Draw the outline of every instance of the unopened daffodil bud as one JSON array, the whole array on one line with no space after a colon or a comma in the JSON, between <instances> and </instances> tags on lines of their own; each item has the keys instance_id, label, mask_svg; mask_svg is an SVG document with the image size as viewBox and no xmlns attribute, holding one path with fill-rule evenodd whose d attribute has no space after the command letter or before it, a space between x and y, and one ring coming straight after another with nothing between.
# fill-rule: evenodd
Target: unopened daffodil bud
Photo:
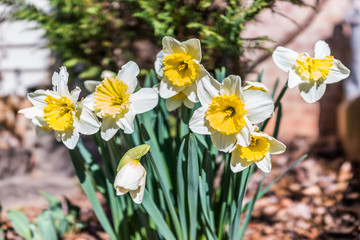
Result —
<instances>
[{"instance_id":1,"label":"unopened daffodil bud","mask_svg":"<svg viewBox=\"0 0 360 240\"><path fill-rule=\"evenodd\" d=\"M118 165L117 173L114 184L114 187L118 196L129 193L133 201L138 204L141 204L143 199L145 187L146 179L146 170L140 162L140 158L146 154L150 149L149 145L144 144L131 149L123 156Z\"/></svg>"}]
</instances>

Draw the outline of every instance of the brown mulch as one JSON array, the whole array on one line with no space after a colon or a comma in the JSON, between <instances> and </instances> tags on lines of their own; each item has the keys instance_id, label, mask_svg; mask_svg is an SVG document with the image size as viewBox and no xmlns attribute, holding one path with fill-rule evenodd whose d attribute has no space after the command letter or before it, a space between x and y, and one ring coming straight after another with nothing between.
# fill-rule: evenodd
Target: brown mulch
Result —
<instances>
[{"instance_id":1,"label":"brown mulch","mask_svg":"<svg viewBox=\"0 0 360 240\"><path fill-rule=\"evenodd\" d=\"M325 154L311 154L311 156L296 167L275 184L265 196L256 202L253 212L251 224L250 222L244 239L269 240L274 239L322 239L326 240L345 239L360 239L360 162L352 162L346 161L342 154L332 154L337 158L331 158ZM307 147L296 147L286 156L279 157L273 160L273 170L265 181L270 181L281 173L287 166L301 155L300 152L309 152L303 150Z\"/></svg>"}]
</instances>

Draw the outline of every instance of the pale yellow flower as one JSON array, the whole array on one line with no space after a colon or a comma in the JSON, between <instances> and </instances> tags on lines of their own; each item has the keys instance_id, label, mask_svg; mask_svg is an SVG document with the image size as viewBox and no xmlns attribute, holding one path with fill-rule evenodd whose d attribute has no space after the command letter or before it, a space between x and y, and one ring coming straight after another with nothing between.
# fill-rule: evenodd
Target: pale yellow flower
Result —
<instances>
[{"instance_id":1,"label":"pale yellow flower","mask_svg":"<svg viewBox=\"0 0 360 240\"><path fill-rule=\"evenodd\" d=\"M189 125L190 129L194 132L200 134L210 135L213 144L221 151L228 152L233 148L236 142L243 146L248 146L250 143L250 133L252 128L252 124L260 123L269 117L273 113L274 105L272 98L268 94L261 90L242 90L240 77L232 75L224 79L222 84L211 80L209 76L205 77L198 82L198 94L202 107L196 110L190 120Z\"/></svg>"},{"instance_id":2,"label":"pale yellow flower","mask_svg":"<svg viewBox=\"0 0 360 240\"><path fill-rule=\"evenodd\" d=\"M263 132L258 131L257 126L251 134L251 140L249 145L245 147L237 144L234 150L232 151L230 167L233 172L238 172L243 170L253 163L255 163L262 171L267 172L271 172L271 154L280 154L284 152L286 148L284 144L272 137Z\"/></svg>"},{"instance_id":3,"label":"pale yellow flower","mask_svg":"<svg viewBox=\"0 0 360 240\"><path fill-rule=\"evenodd\" d=\"M274 61L279 68L289 73L288 85L290 89L298 86L302 97L307 102L312 103L317 101L324 95L326 88L326 84L331 84L342 80L348 77L350 73L350 70L344 66L341 62L330 55L330 47L323 41L319 41L315 44L314 57L310 57L308 53L298 53L290 49L283 47L277 47L272 56Z\"/></svg>"},{"instance_id":4,"label":"pale yellow flower","mask_svg":"<svg viewBox=\"0 0 360 240\"><path fill-rule=\"evenodd\" d=\"M163 38L163 50L158 53L155 62L155 68L156 72L161 79L159 87L159 93L162 98L167 99L171 98L178 94L183 93L186 97L187 101L194 103L198 102L196 82L203 77L208 74L204 67L200 64L201 58L201 50L200 41L197 39L190 39L184 42L180 42L173 38L167 36ZM171 109L178 105L176 103L174 102L168 104L172 105ZM191 104L186 105L184 101L185 106L192 108Z\"/></svg>"},{"instance_id":5,"label":"pale yellow flower","mask_svg":"<svg viewBox=\"0 0 360 240\"><path fill-rule=\"evenodd\" d=\"M135 92L134 92L138 82L136 77L139 73L139 68L135 62L130 61L123 66L116 77L107 77L102 81L90 81L84 82L88 90L95 92L90 95L92 100L91 106L99 117L102 118L101 135L102 138L107 141L113 137L120 128L127 134L130 134L134 132L134 119L136 115L149 111L157 105L158 99L158 95L155 89L149 88L143 88Z\"/></svg>"},{"instance_id":6,"label":"pale yellow flower","mask_svg":"<svg viewBox=\"0 0 360 240\"><path fill-rule=\"evenodd\" d=\"M90 100L87 98L80 102L77 101L80 93L80 88L76 87L72 92L69 92L67 84L68 84L68 74L65 67L61 67L59 74L55 72L52 78L53 90L37 90L34 92L28 94L28 98L35 107L32 107L20 110L19 113L24 113L27 118L32 119L32 121L36 126L36 131L39 136L43 135L49 131L54 130L56 139L63 142L69 149L75 148L79 138L79 133L90 135L95 133L100 129L100 124L96 116L85 104Z\"/></svg>"}]
</instances>

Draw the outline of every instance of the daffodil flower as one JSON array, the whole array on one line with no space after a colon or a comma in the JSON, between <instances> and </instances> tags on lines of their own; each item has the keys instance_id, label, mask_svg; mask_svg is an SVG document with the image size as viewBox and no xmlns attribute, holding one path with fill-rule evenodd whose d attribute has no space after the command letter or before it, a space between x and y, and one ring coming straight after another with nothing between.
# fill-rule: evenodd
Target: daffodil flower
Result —
<instances>
[{"instance_id":1,"label":"daffodil flower","mask_svg":"<svg viewBox=\"0 0 360 240\"><path fill-rule=\"evenodd\" d=\"M256 126L254 130L251 134L251 141L249 146L245 147L237 144L235 149L232 152L230 166L231 170L235 173L243 170L253 163L254 163L264 172L271 172L271 154L280 154L285 151L286 147L283 143L272 137L263 132L260 132Z\"/></svg>"},{"instance_id":2,"label":"daffodil flower","mask_svg":"<svg viewBox=\"0 0 360 240\"><path fill-rule=\"evenodd\" d=\"M183 103L184 103L186 107L190 108L194 105L188 103L190 102L194 103L198 102L196 82L204 76L208 74L204 67L200 64L201 58L201 48L199 39L192 39L182 42L167 36L162 39L163 49L157 55L155 63L155 70L157 74L161 79L159 89L159 93L162 98L167 99L171 98L177 100L176 98L186 99ZM172 109L180 105L170 100L168 106Z\"/></svg>"},{"instance_id":3,"label":"daffodil flower","mask_svg":"<svg viewBox=\"0 0 360 240\"><path fill-rule=\"evenodd\" d=\"M49 131L54 130L57 141L61 141L70 149L74 149L79 139L79 133L89 135L96 133L100 129L100 124L95 114L90 109L85 106L88 99L84 99L81 103L77 101L80 93L80 88L76 87L73 91L69 92L68 85L68 74L65 66L60 68L60 73L55 72L52 77L53 90L37 90L34 92L28 94L28 98L35 107L32 107L20 110L19 113L23 113L28 118L36 125L36 131L39 136L43 135Z\"/></svg>"},{"instance_id":4,"label":"daffodil flower","mask_svg":"<svg viewBox=\"0 0 360 240\"><path fill-rule=\"evenodd\" d=\"M277 47L272 56L274 61L279 68L289 73L289 77L288 84L289 88L299 87L300 93L303 99L307 102L312 103L317 101L324 95L326 88L326 84L331 84L342 80L348 77L350 73L350 70L344 66L341 62L330 55L330 49L327 43L323 41L319 41L315 44L314 53L314 57L310 57L308 53L298 53L290 49L283 47Z\"/></svg>"},{"instance_id":5,"label":"daffodil flower","mask_svg":"<svg viewBox=\"0 0 360 240\"><path fill-rule=\"evenodd\" d=\"M263 121L269 117L273 112L274 108L274 104L272 99L266 92L259 90L248 90L244 91L241 86L241 80L239 76L231 75L223 80L222 84L210 80L210 76L206 76L198 82L198 94L202 107L196 110L190 120L189 125L191 130L196 133L210 136L213 143L219 150L226 152L231 150L237 141L242 146L248 146L250 143L250 136L252 125Z\"/></svg>"},{"instance_id":6,"label":"daffodil flower","mask_svg":"<svg viewBox=\"0 0 360 240\"><path fill-rule=\"evenodd\" d=\"M114 187L118 196L125 194L129 192L131 197L136 204L141 204L143 199L146 181L146 171L140 162L140 158L146 154L150 149L149 145L144 144L133 148L126 152L120 161L114 183Z\"/></svg>"},{"instance_id":7,"label":"daffodil flower","mask_svg":"<svg viewBox=\"0 0 360 240\"><path fill-rule=\"evenodd\" d=\"M102 138L107 141L113 137L120 128L127 134L130 134L134 132L134 119L136 115L149 111L157 105L158 101L158 95L155 89L149 88L143 88L135 92L134 92L138 82L136 77L139 73L139 66L134 62L130 61L122 67L116 77L105 78L102 82L94 81L90 81L84 82L88 90L93 90L91 106L99 117L102 118L101 135Z\"/></svg>"}]
</instances>

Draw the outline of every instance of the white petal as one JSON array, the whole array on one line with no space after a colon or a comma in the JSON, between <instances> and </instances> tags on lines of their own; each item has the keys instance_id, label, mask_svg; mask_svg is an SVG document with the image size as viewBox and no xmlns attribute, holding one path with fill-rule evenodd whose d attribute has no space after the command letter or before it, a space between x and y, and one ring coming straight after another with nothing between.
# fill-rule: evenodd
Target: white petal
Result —
<instances>
[{"instance_id":1,"label":"white petal","mask_svg":"<svg viewBox=\"0 0 360 240\"><path fill-rule=\"evenodd\" d=\"M197 86L197 91L198 97L202 106L206 106L211 103L211 99L214 97L219 95L220 87L220 83L218 82L210 76L208 75L198 81Z\"/></svg>"},{"instance_id":2,"label":"white petal","mask_svg":"<svg viewBox=\"0 0 360 240\"><path fill-rule=\"evenodd\" d=\"M330 56L331 52L329 47L327 43L321 40L320 40L316 42L314 49L314 56L315 58L322 59L326 57L326 56Z\"/></svg>"},{"instance_id":3,"label":"white petal","mask_svg":"<svg viewBox=\"0 0 360 240\"><path fill-rule=\"evenodd\" d=\"M176 95L178 93L182 91L185 87L185 86L180 87L178 86L173 85L170 80L169 80L164 76L161 82L160 83L160 88L159 93L162 98L166 99Z\"/></svg>"},{"instance_id":4,"label":"white petal","mask_svg":"<svg viewBox=\"0 0 360 240\"><path fill-rule=\"evenodd\" d=\"M187 96L187 99L194 103L199 102L199 100L197 94L197 85L195 80L191 85L183 89L185 90L181 91Z\"/></svg>"},{"instance_id":5,"label":"white petal","mask_svg":"<svg viewBox=\"0 0 360 240\"><path fill-rule=\"evenodd\" d=\"M270 151L269 149L270 154L279 154L283 153L286 149L286 145L282 143L276 139L272 137L269 138L270 146Z\"/></svg>"},{"instance_id":6,"label":"white petal","mask_svg":"<svg viewBox=\"0 0 360 240\"><path fill-rule=\"evenodd\" d=\"M141 184L141 179L146 175L146 171L145 169L139 162L131 161L120 169L117 173L117 174L115 178L114 185L115 188L120 187L129 190L134 190L138 189L140 182Z\"/></svg>"},{"instance_id":7,"label":"white petal","mask_svg":"<svg viewBox=\"0 0 360 240\"><path fill-rule=\"evenodd\" d=\"M119 196L123 195L129 192L129 190L122 188L119 187L115 189L116 191L116 195Z\"/></svg>"},{"instance_id":8,"label":"white petal","mask_svg":"<svg viewBox=\"0 0 360 240\"><path fill-rule=\"evenodd\" d=\"M303 83L299 85L299 87L300 93L304 100L309 103L313 103L317 101L324 95L326 88L326 84L322 83L324 84L317 85L316 83Z\"/></svg>"},{"instance_id":9,"label":"white petal","mask_svg":"<svg viewBox=\"0 0 360 240\"><path fill-rule=\"evenodd\" d=\"M82 109L81 114L79 118L77 126L80 133L87 135L91 135L95 133L99 130L100 126L101 125L96 116L94 112L93 112L89 109L87 107L83 106Z\"/></svg>"},{"instance_id":10,"label":"white petal","mask_svg":"<svg viewBox=\"0 0 360 240\"><path fill-rule=\"evenodd\" d=\"M59 73L60 77L65 83L66 84L68 83L68 79L69 75L67 71L67 68L65 66L61 66L63 67L60 67L60 71Z\"/></svg>"},{"instance_id":11,"label":"white petal","mask_svg":"<svg viewBox=\"0 0 360 240\"><path fill-rule=\"evenodd\" d=\"M143 88L141 89L130 96L130 104L134 107L135 111L136 114L140 114L149 111L154 108L155 108L158 102L158 94L155 89L149 88Z\"/></svg>"},{"instance_id":12,"label":"white petal","mask_svg":"<svg viewBox=\"0 0 360 240\"><path fill-rule=\"evenodd\" d=\"M61 67L60 68L60 72L57 76L57 73L54 73L52 81L53 81L54 89L60 96L69 96L70 92L69 94L68 83L68 77L69 75L66 69L67 68L63 66Z\"/></svg>"},{"instance_id":13,"label":"white petal","mask_svg":"<svg viewBox=\"0 0 360 240\"><path fill-rule=\"evenodd\" d=\"M304 82L301 78L295 71L294 69L290 69L289 71L288 84L289 88L293 88Z\"/></svg>"},{"instance_id":14,"label":"white petal","mask_svg":"<svg viewBox=\"0 0 360 240\"><path fill-rule=\"evenodd\" d=\"M239 97L242 97L241 79L239 76L231 75L224 79L222 84L220 88L220 94L223 95L227 95L229 96L233 94Z\"/></svg>"},{"instance_id":15,"label":"white petal","mask_svg":"<svg viewBox=\"0 0 360 240\"><path fill-rule=\"evenodd\" d=\"M48 124L42 116L37 116L39 115L35 116L32 120L32 123L37 126L42 127L47 127L48 125ZM41 115L43 114L42 112Z\"/></svg>"},{"instance_id":16,"label":"white petal","mask_svg":"<svg viewBox=\"0 0 360 240\"><path fill-rule=\"evenodd\" d=\"M44 98L45 99L47 94L49 91L40 90L36 90L36 91L32 93L28 93L27 96L30 102L36 107L41 108L41 109L47 105L47 104L48 103L44 102Z\"/></svg>"},{"instance_id":17,"label":"white petal","mask_svg":"<svg viewBox=\"0 0 360 240\"><path fill-rule=\"evenodd\" d=\"M185 53L185 50L182 45L179 41L171 37L167 36L165 36L162 41L163 49L166 54L181 53Z\"/></svg>"},{"instance_id":18,"label":"white petal","mask_svg":"<svg viewBox=\"0 0 360 240\"><path fill-rule=\"evenodd\" d=\"M81 90L79 87L76 87L75 89L71 91L70 96L70 100L73 104L77 103L77 101L79 97Z\"/></svg>"},{"instance_id":19,"label":"white petal","mask_svg":"<svg viewBox=\"0 0 360 240\"><path fill-rule=\"evenodd\" d=\"M335 59L334 62L333 66L331 67L329 75L326 78L325 82L326 84L330 84L335 83L344 79L348 77L350 73L350 70L346 67L338 60Z\"/></svg>"},{"instance_id":20,"label":"white petal","mask_svg":"<svg viewBox=\"0 0 360 240\"><path fill-rule=\"evenodd\" d=\"M43 115L43 111L36 107L30 107L28 108L22 109L17 112L23 114L24 114L26 118L31 119L35 118L37 115L37 117L41 117Z\"/></svg>"},{"instance_id":21,"label":"white petal","mask_svg":"<svg viewBox=\"0 0 360 240\"><path fill-rule=\"evenodd\" d=\"M258 166L257 167L261 169L262 171L267 173L271 171L271 158L270 153L267 153L264 158L260 161L254 163Z\"/></svg>"},{"instance_id":22,"label":"white petal","mask_svg":"<svg viewBox=\"0 0 360 240\"><path fill-rule=\"evenodd\" d=\"M207 107L205 106L198 108L193 114L189 122L189 127L193 132L204 135L210 135L210 131L206 123L205 114L207 110Z\"/></svg>"},{"instance_id":23,"label":"white petal","mask_svg":"<svg viewBox=\"0 0 360 240\"><path fill-rule=\"evenodd\" d=\"M245 120L247 124L244 126L236 136L237 138L237 144L241 146L246 147L251 143L251 134L253 131L254 127L245 116Z\"/></svg>"},{"instance_id":24,"label":"white petal","mask_svg":"<svg viewBox=\"0 0 360 240\"><path fill-rule=\"evenodd\" d=\"M115 72L108 70L104 70L103 72L102 70L101 77L100 75L101 79L110 78L116 77L117 74Z\"/></svg>"},{"instance_id":25,"label":"white petal","mask_svg":"<svg viewBox=\"0 0 360 240\"><path fill-rule=\"evenodd\" d=\"M131 61L129 61L129 62L122 66L122 67L117 76L117 79L124 81L128 86L127 94L128 93L130 94L133 93L136 87L138 82L137 79L137 75L138 75L140 71L138 66L135 62Z\"/></svg>"},{"instance_id":26,"label":"white petal","mask_svg":"<svg viewBox=\"0 0 360 240\"><path fill-rule=\"evenodd\" d=\"M74 149L79 139L79 132L75 129L70 129L62 133L61 138L62 141L66 147L70 149Z\"/></svg>"},{"instance_id":27,"label":"white petal","mask_svg":"<svg viewBox=\"0 0 360 240\"><path fill-rule=\"evenodd\" d=\"M89 92L91 93L95 91L97 84L98 86L101 82L102 81L88 80L84 82L85 89Z\"/></svg>"},{"instance_id":28,"label":"white petal","mask_svg":"<svg viewBox=\"0 0 360 240\"><path fill-rule=\"evenodd\" d=\"M138 204L141 204L143 199L145 187L146 181L146 171L143 177L142 177L140 182L139 185L140 186L137 190L133 191L130 191L130 195L133 201Z\"/></svg>"},{"instance_id":29,"label":"white petal","mask_svg":"<svg viewBox=\"0 0 360 240\"><path fill-rule=\"evenodd\" d=\"M248 166L252 163L246 160L247 159L240 158L238 150L237 149L232 153L231 158L230 167L233 172L236 173L241 171L248 167Z\"/></svg>"},{"instance_id":30,"label":"white petal","mask_svg":"<svg viewBox=\"0 0 360 240\"><path fill-rule=\"evenodd\" d=\"M296 63L296 60L298 56L298 53L290 49L283 47L279 46L281 47L277 47L273 53L272 57L276 65L281 69L286 72L288 72L292 66L293 65Z\"/></svg>"},{"instance_id":31,"label":"white petal","mask_svg":"<svg viewBox=\"0 0 360 240\"><path fill-rule=\"evenodd\" d=\"M54 86L58 86L61 80L61 78L59 74L60 73L54 72L52 76L52 85Z\"/></svg>"},{"instance_id":32,"label":"white petal","mask_svg":"<svg viewBox=\"0 0 360 240\"><path fill-rule=\"evenodd\" d=\"M162 49L156 56L156 59L154 63L154 66L156 74L161 78L162 78L164 74L163 73L163 68L164 66L163 61L166 55Z\"/></svg>"},{"instance_id":33,"label":"white petal","mask_svg":"<svg viewBox=\"0 0 360 240\"><path fill-rule=\"evenodd\" d=\"M61 66L60 69L59 73L55 72L54 73L52 77L52 85L56 86L56 87L60 85L61 82L64 82L66 86L68 82L68 77L69 75L65 66Z\"/></svg>"},{"instance_id":34,"label":"white petal","mask_svg":"<svg viewBox=\"0 0 360 240\"><path fill-rule=\"evenodd\" d=\"M94 93L91 94L86 97L81 101L83 105L92 111L94 111Z\"/></svg>"},{"instance_id":35,"label":"white petal","mask_svg":"<svg viewBox=\"0 0 360 240\"><path fill-rule=\"evenodd\" d=\"M258 88L266 92L269 92L268 88L263 84L259 82L255 81L246 81L246 83L247 85L243 87L243 90L252 90L249 88L253 87Z\"/></svg>"},{"instance_id":36,"label":"white petal","mask_svg":"<svg viewBox=\"0 0 360 240\"><path fill-rule=\"evenodd\" d=\"M201 60L201 46L200 41L201 40L193 38L195 39L190 39L186 41L182 42L182 44L187 54L188 54L194 59L200 62Z\"/></svg>"},{"instance_id":37,"label":"white petal","mask_svg":"<svg viewBox=\"0 0 360 240\"><path fill-rule=\"evenodd\" d=\"M194 103L190 101L186 98L185 100L184 98L183 104L189 109L193 109L195 104Z\"/></svg>"},{"instance_id":38,"label":"white petal","mask_svg":"<svg viewBox=\"0 0 360 240\"><path fill-rule=\"evenodd\" d=\"M261 122L270 117L274 110L274 104L272 98L266 93L262 91L258 90L246 90L248 91L244 91L244 98L245 110L247 110L246 115L252 124L255 124Z\"/></svg>"},{"instance_id":39,"label":"white petal","mask_svg":"<svg viewBox=\"0 0 360 240\"><path fill-rule=\"evenodd\" d=\"M116 124L116 119L115 119L111 117L106 117L108 118L103 118L101 128L101 137L106 141L108 141L116 134L120 127Z\"/></svg>"},{"instance_id":40,"label":"white petal","mask_svg":"<svg viewBox=\"0 0 360 240\"><path fill-rule=\"evenodd\" d=\"M218 132L215 132L210 135L212 142L215 146L215 147L221 151L225 152L229 152L233 147L236 142L236 134L228 135L222 134Z\"/></svg>"},{"instance_id":41,"label":"white petal","mask_svg":"<svg viewBox=\"0 0 360 240\"><path fill-rule=\"evenodd\" d=\"M125 134L132 134L134 131L134 119L136 114L135 111L132 106L130 106L129 111L125 114L123 118L120 118L117 122L118 126L122 129L123 129Z\"/></svg>"},{"instance_id":42,"label":"white petal","mask_svg":"<svg viewBox=\"0 0 360 240\"><path fill-rule=\"evenodd\" d=\"M165 100L166 107L169 112L173 111L181 106L182 102L181 100L173 99L174 98L169 98Z\"/></svg>"}]
</instances>

